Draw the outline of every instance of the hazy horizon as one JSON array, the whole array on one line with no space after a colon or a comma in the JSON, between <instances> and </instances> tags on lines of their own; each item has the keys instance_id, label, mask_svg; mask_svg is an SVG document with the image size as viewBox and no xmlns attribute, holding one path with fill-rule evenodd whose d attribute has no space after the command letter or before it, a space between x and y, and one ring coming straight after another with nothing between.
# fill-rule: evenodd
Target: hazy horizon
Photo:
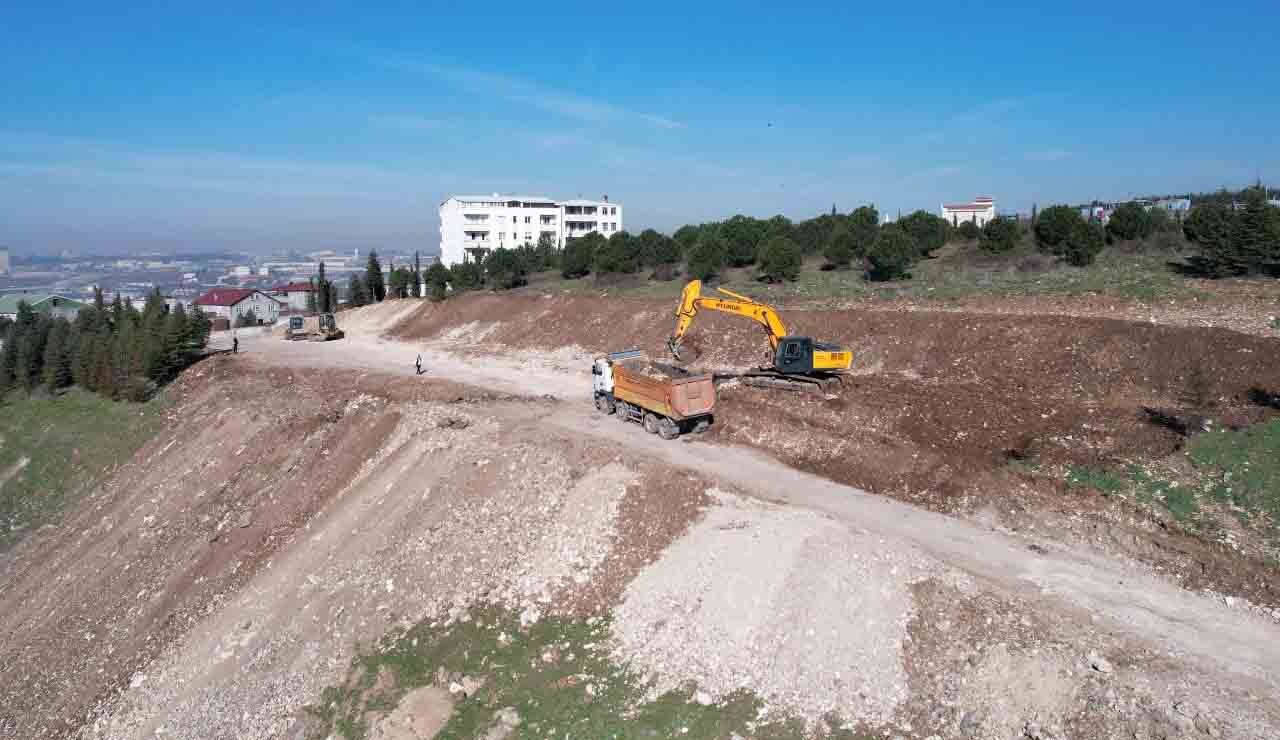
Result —
<instances>
[{"instance_id":1,"label":"hazy horizon","mask_svg":"<svg viewBox=\"0 0 1280 740\"><path fill-rule=\"evenodd\" d=\"M949 2L903 12L839 6L742 11L737 5L652 6L641 9L525 5L346 12L302 6L252 14L229 9L195 17L185 12L94 5L15 7L7 12L0 53L7 77L0 112L0 244L15 254L240 251L261 254L296 249L435 251L438 241L437 205L451 193L497 191L611 199L624 205L626 230L660 229L743 214L801 219L872 202L889 215L990 194L1002 210L1028 210L1030 206L1238 187L1280 171L1280 83L1273 74L1280 56L1267 31L1280 17L1275 4L1251 3L1230 13L1205 14L1201 6L1174 1L1155 14L1145 7L1032 9L1010 3L977 5L972 13Z\"/></svg>"}]
</instances>

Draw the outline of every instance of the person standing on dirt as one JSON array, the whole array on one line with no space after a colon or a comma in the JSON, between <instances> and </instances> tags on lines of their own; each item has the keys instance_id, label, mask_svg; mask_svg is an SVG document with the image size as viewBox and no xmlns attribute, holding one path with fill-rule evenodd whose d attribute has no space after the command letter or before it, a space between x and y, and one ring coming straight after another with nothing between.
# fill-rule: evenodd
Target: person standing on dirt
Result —
<instances>
[{"instance_id":1,"label":"person standing on dirt","mask_svg":"<svg viewBox=\"0 0 1280 740\"><path fill-rule=\"evenodd\" d=\"M421 354L418 354L415 363L416 370L416 374L419 375L423 374L422 365L422 359Z\"/></svg>"},{"instance_id":2,"label":"person standing on dirt","mask_svg":"<svg viewBox=\"0 0 1280 740\"><path fill-rule=\"evenodd\" d=\"M234 354L238 353L238 337L233 337L233 343L232 350Z\"/></svg>"}]
</instances>

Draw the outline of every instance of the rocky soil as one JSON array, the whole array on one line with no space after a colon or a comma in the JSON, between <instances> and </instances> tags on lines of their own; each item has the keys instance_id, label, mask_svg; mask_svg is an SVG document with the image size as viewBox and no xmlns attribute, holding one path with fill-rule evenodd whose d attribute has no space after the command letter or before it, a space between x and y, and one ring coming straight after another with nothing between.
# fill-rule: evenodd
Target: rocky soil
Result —
<instances>
[{"instance_id":1,"label":"rocky soil","mask_svg":"<svg viewBox=\"0 0 1280 740\"><path fill-rule=\"evenodd\" d=\"M468 620L475 606L494 604L515 610L527 627L551 614L613 616L612 655L652 678L654 691L691 684L698 702L713 703L744 686L764 697L766 714L799 716L817 734L843 726L885 738L1270 738L1280 736L1280 678L1266 660L1280 643L1280 625L1242 601L1188 594L1148 567L1053 534L1061 520L1026 506L981 526L850 489L721 440L667 442L593 413L581 387L598 319L575 311L578 343L549 353L539 347L555 314L554 299L538 299L515 328L461 300L434 307L400 301L343 316L349 341L303 345L262 338L242 342L243 355L216 357L187 372L172 389L168 428L56 525L24 539L0 564L0 735L25 738L302 738L314 729L305 708L347 677L353 657L398 627ZM438 693L412 693L369 731L380 737L429 737L451 701ZM920 375L937 386L948 363L964 378L982 351L941 345ZM451 354L423 338L407 343L374 336L400 320L400 333L450 334L471 351ZM1092 371L1130 362L1144 340L1129 337L1080 365ZM934 466L947 465L959 451L899 436L903 457L931 451ZM498 706L480 736L516 737L520 718ZM1114 374L1113 389L1158 388L1153 375ZM1008 507L1015 498L990 479L988 506ZM1038 526L1032 537L995 531L1013 521ZM412 359L421 350L429 373L415 377ZM641 330L651 321L605 316ZM476 296L485 312L500 305Z\"/></svg>"}]
</instances>

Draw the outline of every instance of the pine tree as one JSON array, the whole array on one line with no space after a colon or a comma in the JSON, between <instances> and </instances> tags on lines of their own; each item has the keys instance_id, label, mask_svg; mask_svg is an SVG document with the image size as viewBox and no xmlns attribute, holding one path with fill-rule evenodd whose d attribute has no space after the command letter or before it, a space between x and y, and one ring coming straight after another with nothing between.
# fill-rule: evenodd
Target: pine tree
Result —
<instances>
[{"instance_id":1,"label":"pine tree","mask_svg":"<svg viewBox=\"0 0 1280 740\"><path fill-rule=\"evenodd\" d=\"M165 345L167 351L165 379L169 379L176 376L188 363L188 358L193 354L194 350L188 343L190 330L188 319L184 308L179 304L176 309L168 314L165 329L166 334Z\"/></svg>"},{"instance_id":2,"label":"pine tree","mask_svg":"<svg viewBox=\"0 0 1280 740\"><path fill-rule=\"evenodd\" d=\"M13 367L13 384L31 390L41 382L44 350L48 328L46 319L38 314L24 301L20 301L17 308L17 314L10 338L16 349L16 356Z\"/></svg>"},{"instance_id":3,"label":"pine tree","mask_svg":"<svg viewBox=\"0 0 1280 740\"><path fill-rule=\"evenodd\" d=\"M206 346L211 330L211 323L208 317L196 306L188 318L188 328L187 345L197 352Z\"/></svg>"},{"instance_id":4,"label":"pine tree","mask_svg":"<svg viewBox=\"0 0 1280 740\"><path fill-rule=\"evenodd\" d=\"M366 285L370 302L380 302L385 299L386 291L382 269L375 250L370 250L366 270Z\"/></svg>"},{"instance_id":5,"label":"pine tree","mask_svg":"<svg viewBox=\"0 0 1280 740\"><path fill-rule=\"evenodd\" d=\"M46 344L43 365L43 383L51 390L56 390L69 386L72 381L70 347L71 324L65 319L60 318L52 320Z\"/></svg>"}]
</instances>

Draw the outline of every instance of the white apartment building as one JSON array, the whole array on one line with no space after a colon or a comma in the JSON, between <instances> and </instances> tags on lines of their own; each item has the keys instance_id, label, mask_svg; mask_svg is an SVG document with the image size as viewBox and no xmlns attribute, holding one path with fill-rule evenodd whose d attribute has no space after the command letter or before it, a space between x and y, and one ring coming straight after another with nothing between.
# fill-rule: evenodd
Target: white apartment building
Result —
<instances>
[{"instance_id":1,"label":"white apartment building","mask_svg":"<svg viewBox=\"0 0 1280 740\"><path fill-rule=\"evenodd\" d=\"M452 195L439 206L441 261L446 267L475 259L494 249L536 244L545 235L553 239L557 247L563 247L565 240L596 232L609 236L623 229L622 206L609 202L607 195L600 201L575 199L563 201L537 196L491 194L483 196L469 195Z\"/></svg>"}]
</instances>

